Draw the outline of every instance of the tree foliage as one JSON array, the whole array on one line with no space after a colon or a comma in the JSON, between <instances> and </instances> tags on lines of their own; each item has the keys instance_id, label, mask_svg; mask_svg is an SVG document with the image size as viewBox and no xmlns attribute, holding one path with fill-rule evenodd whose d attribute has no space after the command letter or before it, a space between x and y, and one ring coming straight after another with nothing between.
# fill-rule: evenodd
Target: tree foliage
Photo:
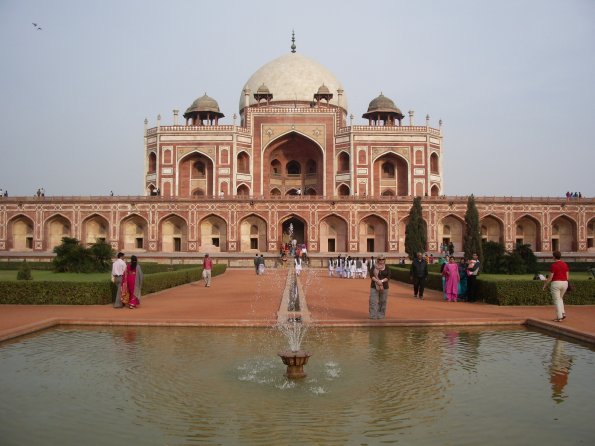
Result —
<instances>
[{"instance_id":1,"label":"tree foliage","mask_svg":"<svg viewBox=\"0 0 595 446\"><path fill-rule=\"evenodd\" d=\"M463 248L466 258L470 259L474 253L478 255L479 259L483 264L483 257L481 237L481 230L479 220L479 216L475 202L474 195L469 195L467 203L467 209L465 215L465 232L463 240Z\"/></svg>"},{"instance_id":2,"label":"tree foliage","mask_svg":"<svg viewBox=\"0 0 595 446\"><path fill-rule=\"evenodd\" d=\"M410 259L415 258L417 252L424 252L426 249L427 240L426 227L422 214L421 197L415 197L410 212L408 222L406 226L405 245L405 249Z\"/></svg>"},{"instance_id":3,"label":"tree foliage","mask_svg":"<svg viewBox=\"0 0 595 446\"><path fill-rule=\"evenodd\" d=\"M54 248L54 252L56 256L53 261L55 271L60 272L78 272L76 273L101 272L108 271L114 252L110 245L101 240L92 245L86 249L76 238L64 237L62 240L62 244Z\"/></svg>"}]
</instances>

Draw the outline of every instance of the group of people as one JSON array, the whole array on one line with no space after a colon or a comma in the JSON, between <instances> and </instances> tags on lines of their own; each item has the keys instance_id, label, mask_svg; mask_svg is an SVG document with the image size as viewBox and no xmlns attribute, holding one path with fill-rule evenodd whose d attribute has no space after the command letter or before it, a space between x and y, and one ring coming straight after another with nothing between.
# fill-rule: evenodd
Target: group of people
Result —
<instances>
[{"instance_id":1,"label":"group of people","mask_svg":"<svg viewBox=\"0 0 595 446\"><path fill-rule=\"evenodd\" d=\"M366 279L371 268L374 263L374 258L372 257L368 260L367 258L351 257L350 256L344 257L338 254L337 258L328 258L328 277L350 278L355 279L355 278Z\"/></svg>"},{"instance_id":2,"label":"group of people","mask_svg":"<svg viewBox=\"0 0 595 446\"><path fill-rule=\"evenodd\" d=\"M8 197L8 191L6 190L2 190L4 189L0 188L0 198L3 197Z\"/></svg>"},{"instance_id":3,"label":"group of people","mask_svg":"<svg viewBox=\"0 0 595 446\"><path fill-rule=\"evenodd\" d=\"M306 243L298 243L294 237L291 242L283 244L280 248L279 254L283 265L287 263L288 259L293 258L295 263L299 257L300 266L303 263L308 263L307 248Z\"/></svg>"},{"instance_id":4,"label":"group of people","mask_svg":"<svg viewBox=\"0 0 595 446\"><path fill-rule=\"evenodd\" d=\"M122 308L127 307L131 309L137 308L140 304L141 292L143 280L143 273L136 256L132 255L128 264L125 262L125 253L119 252L112 266L112 282L115 286L115 295L114 308Z\"/></svg>"},{"instance_id":5,"label":"group of people","mask_svg":"<svg viewBox=\"0 0 595 446\"><path fill-rule=\"evenodd\" d=\"M37 189L36 194L37 197L45 197L45 189L42 187Z\"/></svg>"},{"instance_id":6,"label":"group of people","mask_svg":"<svg viewBox=\"0 0 595 446\"><path fill-rule=\"evenodd\" d=\"M263 255L262 254L259 256L258 252L255 256L254 260L254 264L256 275L260 275L264 274L266 266L265 265L265 260Z\"/></svg>"},{"instance_id":7,"label":"group of people","mask_svg":"<svg viewBox=\"0 0 595 446\"><path fill-rule=\"evenodd\" d=\"M573 192L567 191L566 193L566 197L567 199L576 198L582 198L582 193L580 192Z\"/></svg>"},{"instance_id":8,"label":"group of people","mask_svg":"<svg viewBox=\"0 0 595 446\"><path fill-rule=\"evenodd\" d=\"M440 254L443 256L451 256L454 254L455 248L453 242L445 242L440 244Z\"/></svg>"},{"instance_id":9,"label":"group of people","mask_svg":"<svg viewBox=\"0 0 595 446\"><path fill-rule=\"evenodd\" d=\"M457 263L456 258L448 255L440 259L444 299L450 302L457 302L460 300L464 300L468 302L473 302L477 300L477 277L480 271L480 262L477 254L473 254L471 259L468 260L463 258ZM428 260L418 251L416 258L412 262L410 270L410 278L413 284L414 297L423 300L424 291L428 273Z\"/></svg>"}]
</instances>

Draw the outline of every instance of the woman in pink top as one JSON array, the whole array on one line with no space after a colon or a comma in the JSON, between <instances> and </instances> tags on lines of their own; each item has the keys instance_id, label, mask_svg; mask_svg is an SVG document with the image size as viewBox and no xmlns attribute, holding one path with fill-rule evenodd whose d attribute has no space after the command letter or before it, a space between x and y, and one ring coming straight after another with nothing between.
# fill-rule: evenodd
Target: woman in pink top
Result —
<instances>
[{"instance_id":1,"label":"woman in pink top","mask_svg":"<svg viewBox=\"0 0 595 446\"><path fill-rule=\"evenodd\" d=\"M567 264L561 260L561 255L560 251L554 251L553 254L555 261L550 268L550 274L542 289L545 291L547 285L551 283L550 290L552 298L556 307L556 316L555 322L561 322L566 318L563 300L563 297L568 288L569 272L569 268Z\"/></svg>"},{"instance_id":2,"label":"woman in pink top","mask_svg":"<svg viewBox=\"0 0 595 446\"><path fill-rule=\"evenodd\" d=\"M445 278L445 284L444 291L449 302L457 302L458 292L458 287L460 278L459 274L458 265L456 264L454 256L450 256L448 263L444 265L444 268L442 274Z\"/></svg>"}]
</instances>

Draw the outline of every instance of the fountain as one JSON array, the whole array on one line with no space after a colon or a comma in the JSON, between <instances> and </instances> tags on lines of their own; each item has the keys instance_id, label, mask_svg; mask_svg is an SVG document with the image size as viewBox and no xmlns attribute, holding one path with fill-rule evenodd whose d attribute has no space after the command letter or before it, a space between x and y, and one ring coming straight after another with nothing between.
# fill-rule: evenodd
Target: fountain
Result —
<instances>
[{"instance_id":1,"label":"fountain","mask_svg":"<svg viewBox=\"0 0 595 446\"><path fill-rule=\"evenodd\" d=\"M302 296L300 283L297 279L294 268L290 267L288 274L287 282L278 315L278 320L277 327L284 334L288 341L289 345L289 349L278 353L287 368L285 375L288 379L300 379L306 377L304 370L304 365L306 365L311 354L301 349L301 343L308 329L307 325L310 319L308 310L304 300L299 298Z\"/></svg>"}]
</instances>

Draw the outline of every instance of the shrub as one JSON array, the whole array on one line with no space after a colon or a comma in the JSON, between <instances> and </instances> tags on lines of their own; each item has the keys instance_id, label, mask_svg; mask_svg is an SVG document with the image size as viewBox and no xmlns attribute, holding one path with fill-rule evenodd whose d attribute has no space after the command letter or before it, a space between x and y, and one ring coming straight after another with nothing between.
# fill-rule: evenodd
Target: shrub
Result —
<instances>
[{"instance_id":1,"label":"shrub","mask_svg":"<svg viewBox=\"0 0 595 446\"><path fill-rule=\"evenodd\" d=\"M21 265L17 274L17 280L33 280L32 276L31 269L29 265L26 260L21 263Z\"/></svg>"},{"instance_id":2,"label":"shrub","mask_svg":"<svg viewBox=\"0 0 595 446\"><path fill-rule=\"evenodd\" d=\"M0 304L63 305L101 305L111 303L114 289L112 282L107 280L103 282L54 282L36 281L22 282L8 281L0 282ZM145 295L195 281L200 280L202 276L202 266L191 268L187 268L177 271L152 274L145 274L142 292ZM227 265L215 264L211 275L215 276L224 273Z\"/></svg>"},{"instance_id":3,"label":"shrub","mask_svg":"<svg viewBox=\"0 0 595 446\"><path fill-rule=\"evenodd\" d=\"M543 282L532 280L523 281L521 280L499 281L481 279L481 275L477 282L479 296L487 303L497 305L541 305L552 305L551 296L549 290L543 291ZM564 297L564 303L571 305L595 305L595 280L579 280L571 281L575 289L572 293L567 293ZM411 284L409 277L409 270L402 267L390 266L391 279ZM426 288L435 290L442 291L442 276L438 273L430 272L426 284Z\"/></svg>"}]
</instances>

